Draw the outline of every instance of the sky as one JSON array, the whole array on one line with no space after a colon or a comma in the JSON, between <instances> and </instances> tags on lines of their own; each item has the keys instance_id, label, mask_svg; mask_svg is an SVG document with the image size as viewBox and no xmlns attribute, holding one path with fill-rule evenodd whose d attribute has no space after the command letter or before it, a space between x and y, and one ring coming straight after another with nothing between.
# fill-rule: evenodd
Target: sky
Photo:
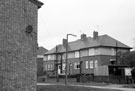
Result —
<instances>
[{"instance_id":1,"label":"sky","mask_svg":"<svg viewBox=\"0 0 135 91\"><path fill-rule=\"evenodd\" d=\"M59 44L62 44L62 39L67 37L65 36L70 33L73 34L77 35L77 37L69 36L69 42L72 41L79 39L81 34L85 33L88 37L93 36L93 31L98 31L99 35L103 35L106 34L114 38L131 47L135 46L135 0L38 0L40 1L44 3L44 4L38 11L38 42L39 46L43 46L45 48L49 50Z\"/></svg>"}]
</instances>

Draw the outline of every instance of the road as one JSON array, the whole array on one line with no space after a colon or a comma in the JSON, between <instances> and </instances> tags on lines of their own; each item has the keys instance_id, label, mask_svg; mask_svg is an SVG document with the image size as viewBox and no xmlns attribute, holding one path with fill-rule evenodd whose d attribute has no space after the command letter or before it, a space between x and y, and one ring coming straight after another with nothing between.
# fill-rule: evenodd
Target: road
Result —
<instances>
[{"instance_id":1,"label":"road","mask_svg":"<svg viewBox=\"0 0 135 91\"><path fill-rule=\"evenodd\" d=\"M72 84L68 84L68 86L81 87L85 87L89 88L96 89L96 90L91 90L93 91L98 91L102 90L105 91L106 88L106 91L108 91L108 89L111 91L135 91L135 89L131 88L124 88L120 86L122 85L112 85L102 86L98 86L84 85ZM59 84L45 83L38 83L36 84L42 86L49 85L47 86L52 85L63 85L63 86L66 84ZM97 89L98 89L99 90L97 90Z\"/></svg>"}]
</instances>

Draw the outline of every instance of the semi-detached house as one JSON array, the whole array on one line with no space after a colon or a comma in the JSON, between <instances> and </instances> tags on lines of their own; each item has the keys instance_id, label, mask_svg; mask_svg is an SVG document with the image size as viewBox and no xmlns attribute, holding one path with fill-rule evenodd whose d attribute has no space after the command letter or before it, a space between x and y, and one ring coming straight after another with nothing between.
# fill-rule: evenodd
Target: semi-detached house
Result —
<instances>
[{"instance_id":1,"label":"semi-detached house","mask_svg":"<svg viewBox=\"0 0 135 91\"><path fill-rule=\"evenodd\" d=\"M68 45L68 53L67 68L67 72L69 75L82 74L106 75L108 75L109 74L108 69L109 71L108 66L115 65L116 61L117 61L117 57L116 53L119 52L125 52L130 51L131 47L128 46L113 38L107 35L98 35L98 32L94 31L93 33L93 37L87 37L87 35L86 34L82 34L80 39L76 40L77 41L69 42ZM66 55L65 51L66 53L65 41L63 41L63 44L61 44L55 47L46 53L44 55L44 71L49 71L56 70L57 66L58 68L58 73L61 74L65 74L65 68L66 64L65 63Z\"/></svg>"}]
</instances>

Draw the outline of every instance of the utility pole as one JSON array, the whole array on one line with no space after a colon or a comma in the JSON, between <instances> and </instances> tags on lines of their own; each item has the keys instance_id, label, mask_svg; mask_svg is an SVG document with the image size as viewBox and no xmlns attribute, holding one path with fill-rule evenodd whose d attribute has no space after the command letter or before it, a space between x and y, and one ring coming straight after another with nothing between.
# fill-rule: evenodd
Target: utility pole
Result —
<instances>
[{"instance_id":1,"label":"utility pole","mask_svg":"<svg viewBox=\"0 0 135 91\"><path fill-rule=\"evenodd\" d=\"M117 61L117 57L118 45L116 40L116 65L117 63L118 59Z\"/></svg>"},{"instance_id":2,"label":"utility pole","mask_svg":"<svg viewBox=\"0 0 135 91\"><path fill-rule=\"evenodd\" d=\"M66 38L67 36L66 48L66 62L65 75L65 85L67 85L67 71L68 61L67 63L68 57L68 36L71 35L75 37L77 36L73 34L67 34Z\"/></svg>"},{"instance_id":3,"label":"utility pole","mask_svg":"<svg viewBox=\"0 0 135 91\"><path fill-rule=\"evenodd\" d=\"M79 56L80 66L79 64L80 71L80 75L79 78L81 82L82 69L82 63L83 61L81 59L81 50L79 50Z\"/></svg>"},{"instance_id":4,"label":"utility pole","mask_svg":"<svg viewBox=\"0 0 135 91\"><path fill-rule=\"evenodd\" d=\"M56 59L55 64L56 76L56 81L59 82L58 71L58 46L56 46Z\"/></svg>"}]
</instances>

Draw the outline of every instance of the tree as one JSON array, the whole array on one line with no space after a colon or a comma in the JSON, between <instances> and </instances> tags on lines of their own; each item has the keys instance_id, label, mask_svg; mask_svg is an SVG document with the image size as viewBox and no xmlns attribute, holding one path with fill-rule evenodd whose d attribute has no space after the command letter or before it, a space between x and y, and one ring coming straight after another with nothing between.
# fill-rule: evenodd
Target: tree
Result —
<instances>
[{"instance_id":1,"label":"tree","mask_svg":"<svg viewBox=\"0 0 135 91\"><path fill-rule=\"evenodd\" d=\"M118 63L121 65L123 65L131 67L135 67L135 51L131 51L133 52L127 52L123 53L119 52L118 55Z\"/></svg>"},{"instance_id":2,"label":"tree","mask_svg":"<svg viewBox=\"0 0 135 91\"><path fill-rule=\"evenodd\" d=\"M131 71L132 78L133 78L135 84L135 66Z\"/></svg>"}]
</instances>

